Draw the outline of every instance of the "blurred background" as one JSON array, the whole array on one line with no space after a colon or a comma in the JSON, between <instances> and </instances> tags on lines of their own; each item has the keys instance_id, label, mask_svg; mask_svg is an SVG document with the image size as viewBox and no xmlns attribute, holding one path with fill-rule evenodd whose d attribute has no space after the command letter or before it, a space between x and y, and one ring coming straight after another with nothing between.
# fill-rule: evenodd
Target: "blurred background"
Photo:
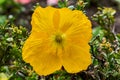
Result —
<instances>
[{"instance_id":1,"label":"blurred background","mask_svg":"<svg viewBox=\"0 0 120 80\"><path fill-rule=\"evenodd\" d=\"M34 8L34 6L35 6L37 2L38 5L38 3L43 7L50 5L56 7L58 6L57 2L59 1L57 0L0 0L0 24L4 24L5 23L7 19L11 20L11 22L12 22L16 25L20 25L24 26L28 28L29 31L31 27L31 26L30 22L31 18ZM101 1L97 0L84 0L85 1L83 2L87 2L85 9L86 13L86 15L88 15L91 20L91 15L92 17L94 13L97 12L97 8L100 7L110 7L114 8L117 12L115 15L115 21L116 19L115 24L116 28L115 30L116 32L120 32L119 28L120 20L120 0L99 0ZM67 5L69 6L77 4L78 0L68 0ZM97 25L94 21L93 23L93 27ZM82 0L80 0L82 1L84 1Z\"/></svg>"}]
</instances>

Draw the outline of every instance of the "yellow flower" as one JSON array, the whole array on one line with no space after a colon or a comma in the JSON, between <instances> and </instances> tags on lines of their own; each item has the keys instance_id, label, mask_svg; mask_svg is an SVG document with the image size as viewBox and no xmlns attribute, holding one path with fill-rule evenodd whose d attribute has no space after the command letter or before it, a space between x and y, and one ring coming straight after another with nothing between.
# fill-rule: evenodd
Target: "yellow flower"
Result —
<instances>
[{"instance_id":1,"label":"yellow flower","mask_svg":"<svg viewBox=\"0 0 120 80\"><path fill-rule=\"evenodd\" d=\"M26 41L23 47L23 51L22 54L23 60L30 64L33 68L39 75L43 75L45 76L50 74L56 71L61 69L62 65L68 73L76 73L87 69L87 68L91 63L91 56L89 52L90 47L88 44L88 43L91 38L91 24L87 17L84 15L82 11L75 10L73 11L67 8L57 9L58 8L49 7L45 8L37 7L34 12L32 16L32 20L31 22L32 26L32 30L30 35L28 39Z\"/></svg>"}]
</instances>

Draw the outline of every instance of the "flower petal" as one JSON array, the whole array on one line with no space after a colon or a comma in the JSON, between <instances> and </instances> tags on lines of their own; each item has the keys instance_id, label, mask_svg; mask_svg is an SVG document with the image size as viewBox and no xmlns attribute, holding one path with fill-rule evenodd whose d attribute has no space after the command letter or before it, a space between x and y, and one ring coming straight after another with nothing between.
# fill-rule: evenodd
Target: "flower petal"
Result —
<instances>
[{"instance_id":1,"label":"flower petal","mask_svg":"<svg viewBox=\"0 0 120 80\"><path fill-rule=\"evenodd\" d=\"M53 25L55 29L58 29L59 28L60 18L60 14L59 10L56 10L53 15Z\"/></svg>"},{"instance_id":2,"label":"flower petal","mask_svg":"<svg viewBox=\"0 0 120 80\"><path fill-rule=\"evenodd\" d=\"M89 41L91 38L92 34L90 33L92 33L91 24L87 17L86 18L85 14L82 13L84 12L76 10L72 11L66 8L62 8L64 9L61 9L61 15L60 19L61 17L60 22L60 30L64 32L67 36L70 35L68 36L73 36L77 34L81 35L83 40Z\"/></svg>"},{"instance_id":3,"label":"flower petal","mask_svg":"<svg viewBox=\"0 0 120 80\"><path fill-rule=\"evenodd\" d=\"M59 29L63 32L64 32L70 27L72 26L70 25L74 24L72 22L73 14L71 10L67 8L63 8L59 10L60 12L60 22L59 26L60 24Z\"/></svg>"},{"instance_id":4,"label":"flower petal","mask_svg":"<svg viewBox=\"0 0 120 80\"><path fill-rule=\"evenodd\" d=\"M49 7L45 8L37 7L34 12L32 16L32 22L31 20L32 28L32 32L33 30L38 31L43 31L48 32L46 33L53 32L54 31L53 24L53 15L56 10L55 8Z\"/></svg>"},{"instance_id":5,"label":"flower petal","mask_svg":"<svg viewBox=\"0 0 120 80\"><path fill-rule=\"evenodd\" d=\"M75 73L79 72L83 70L86 70L87 68L91 63L91 56L89 52L89 47L87 44L85 48L79 46L73 45L69 45L65 47L64 48L64 52L62 58L62 62L64 67L67 72L71 73Z\"/></svg>"},{"instance_id":6,"label":"flower petal","mask_svg":"<svg viewBox=\"0 0 120 80\"><path fill-rule=\"evenodd\" d=\"M42 38L42 35L40 39L38 36L37 36L38 34L35 35L35 32L32 32L30 36L25 43L23 48L22 51L22 56L24 61L31 64L31 65L34 69L39 75L45 75L45 76L50 74L54 72L55 72L55 71L60 69L62 65L58 55L60 54L59 51L58 52L56 46L53 46L50 40L46 38ZM38 37L38 39L36 38Z\"/></svg>"}]
</instances>

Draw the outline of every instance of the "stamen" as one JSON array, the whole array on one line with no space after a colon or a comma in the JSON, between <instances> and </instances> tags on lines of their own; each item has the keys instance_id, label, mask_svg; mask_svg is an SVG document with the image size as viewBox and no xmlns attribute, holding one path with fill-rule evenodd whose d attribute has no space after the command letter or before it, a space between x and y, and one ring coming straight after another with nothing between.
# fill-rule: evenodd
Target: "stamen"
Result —
<instances>
[{"instance_id":1,"label":"stamen","mask_svg":"<svg viewBox=\"0 0 120 80\"><path fill-rule=\"evenodd\" d=\"M55 40L56 42L60 44L61 42L62 44L62 36L60 35L56 35Z\"/></svg>"}]
</instances>

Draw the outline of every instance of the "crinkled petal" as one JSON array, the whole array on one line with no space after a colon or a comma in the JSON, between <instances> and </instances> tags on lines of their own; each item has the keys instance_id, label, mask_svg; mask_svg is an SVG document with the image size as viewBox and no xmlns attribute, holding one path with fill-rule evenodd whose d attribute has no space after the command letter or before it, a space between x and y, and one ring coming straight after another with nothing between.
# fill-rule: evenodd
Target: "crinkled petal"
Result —
<instances>
[{"instance_id":1,"label":"crinkled petal","mask_svg":"<svg viewBox=\"0 0 120 80\"><path fill-rule=\"evenodd\" d=\"M59 29L65 34L65 38L63 50L62 59L62 63L64 67L67 72L72 73L76 73L83 70L86 70L87 68L91 63L91 56L89 52L90 48L90 46L88 44L89 40L91 39L92 35L91 23L90 22L83 12L76 10L73 11L66 8L62 8L64 9L61 9L60 22L60 27Z\"/></svg>"},{"instance_id":2,"label":"crinkled petal","mask_svg":"<svg viewBox=\"0 0 120 80\"><path fill-rule=\"evenodd\" d=\"M72 20L73 22L72 18L73 20L73 14L71 10L67 8L63 8L59 10L60 12L60 25L59 23L60 26L59 27L60 31L64 32L69 28L70 28L73 23Z\"/></svg>"},{"instance_id":3,"label":"crinkled petal","mask_svg":"<svg viewBox=\"0 0 120 80\"><path fill-rule=\"evenodd\" d=\"M78 35L82 36L83 37L81 38L87 42L91 39L92 33L91 35L92 32L91 27L91 23L82 11L75 10L73 11L66 8L63 8L62 10L61 8L60 15L61 13L60 17L61 15L60 20L60 30L66 34L68 36L72 36L80 34Z\"/></svg>"},{"instance_id":4,"label":"crinkled petal","mask_svg":"<svg viewBox=\"0 0 120 80\"><path fill-rule=\"evenodd\" d=\"M56 9L56 10L53 15L53 25L56 30L57 28L57 32L59 27L60 21L60 14L59 10Z\"/></svg>"},{"instance_id":5,"label":"crinkled petal","mask_svg":"<svg viewBox=\"0 0 120 80\"><path fill-rule=\"evenodd\" d=\"M25 43L23 48L22 51L22 56L24 61L31 64L31 65L36 72L40 75L45 75L45 76L50 74L54 72L55 72L55 71L60 69L62 65L60 59L58 55L59 55L59 54L56 47L54 46L52 46L52 44L50 40L45 38L39 38L39 36L37 40L37 33L35 36L35 32L32 32L30 36Z\"/></svg>"},{"instance_id":6,"label":"crinkled petal","mask_svg":"<svg viewBox=\"0 0 120 80\"><path fill-rule=\"evenodd\" d=\"M32 27L32 31L35 31L33 30L38 31L43 31L48 33L53 32L54 32L53 16L55 15L53 15L57 9L50 7L43 8L39 7L37 7L34 12L32 16L32 22L31 20Z\"/></svg>"},{"instance_id":7,"label":"crinkled petal","mask_svg":"<svg viewBox=\"0 0 120 80\"><path fill-rule=\"evenodd\" d=\"M71 73L75 73L79 72L83 70L86 70L91 63L91 56L89 52L89 47L87 44L85 48L75 45L69 45L64 47L64 52L62 56L62 62L64 67L67 72Z\"/></svg>"}]
</instances>

